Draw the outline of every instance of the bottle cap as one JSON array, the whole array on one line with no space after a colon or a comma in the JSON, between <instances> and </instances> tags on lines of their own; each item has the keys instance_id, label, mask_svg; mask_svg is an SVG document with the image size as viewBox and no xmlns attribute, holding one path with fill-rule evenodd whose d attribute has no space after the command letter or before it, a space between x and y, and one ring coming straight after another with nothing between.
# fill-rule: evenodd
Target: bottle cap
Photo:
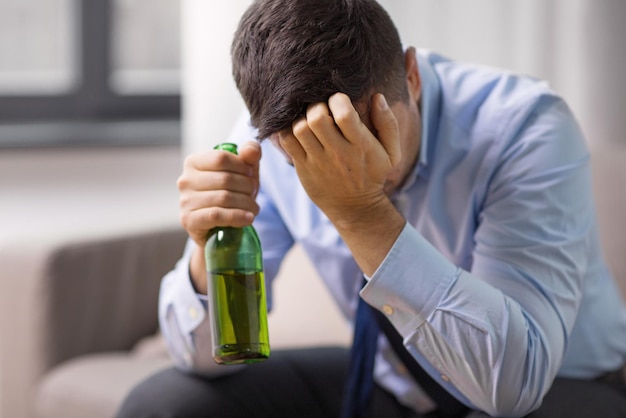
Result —
<instances>
[{"instance_id":1,"label":"bottle cap","mask_svg":"<svg viewBox=\"0 0 626 418\"><path fill-rule=\"evenodd\" d=\"M237 154L237 145L233 143L222 143L215 146L214 149L227 151L232 153Z\"/></svg>"}]
</instances>

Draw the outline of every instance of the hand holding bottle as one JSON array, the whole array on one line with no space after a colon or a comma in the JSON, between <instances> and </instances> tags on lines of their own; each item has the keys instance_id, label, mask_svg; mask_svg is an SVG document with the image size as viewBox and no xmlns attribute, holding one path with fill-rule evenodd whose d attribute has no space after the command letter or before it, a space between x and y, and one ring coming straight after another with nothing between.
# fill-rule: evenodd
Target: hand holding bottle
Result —
<instances>
[{"instance_id":1,"label":"hand holding bottle","mask_svg":"<svg viewBox=\"0 0 626 418\"><path fill-rule=\"evenodd\" d=\"M192 279L198 292L206 293L206 281L203 250L209 231L217 226L229 226L240 227L251 224L259 209L255 200L259 185L258 169L261 156L261 148L258 143L250 142L242 146L238 155L220 150L213 150L193 154L186 158L181 176L178 179L177 185L180 193L180 217L181 223L189 235L197 243L197 248L192 257L190 268Z\"/></svg>"}]
</instances>

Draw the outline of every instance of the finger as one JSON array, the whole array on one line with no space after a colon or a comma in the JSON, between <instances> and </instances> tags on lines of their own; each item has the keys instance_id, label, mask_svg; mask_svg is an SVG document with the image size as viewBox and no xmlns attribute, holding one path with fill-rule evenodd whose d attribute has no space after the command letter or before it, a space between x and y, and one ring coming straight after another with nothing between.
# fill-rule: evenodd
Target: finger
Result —
<instances>
[{"instance_id":1,"label":"finger","mask_svg":"<svg viewBox=\"0 0 626 418\"><path fill-rule=\"evenodd\" d=\"M240 209L230 209L215 207L208 207L191 211L181 212L180 222L188 233L197 241L205 241L210 230L218 226L242 227L251 224L254 219L254 213Z\"/></svg>"},{"instance_id":2,"label":"finger","mask_svg":"<svg viewBox=\"0 0 626 418\"><path fill-rule=\"evenodd\" d=\"M259 142L249 141L242 145L239 149L239 155L244 162L253 168L255 172L258 172L259 163L262 156L262 150Z\"/></svg>"},{"instance_id":3,"label":"finger","mask_svg":"<svg viewBox=\"0 0 626 418\"><path fill-rule=\"evenodd\" d=\"M258 187L258 179L255 179L254 177L226 171L208 171L188 170L179 177L177 182L177 186L180 192L189 191L199 191L226 190L245 194L249 195L253 195Z\"/></svg>"},{"instance_id":4,"label":"finger","mask_svg":"<svg viewBox=\"0 0 626 418\"><path fill-rule=\"evenodd\" d=\"M259 189L260 179L259 175L260 161L262 157L262 149L259 143L253 141L249 141L242 145L239 153L243 161L252 167L252 176L254 189L252 193L255 197Z\"/></svg>"},{"instance_id":5,"label":"finger","mask_svg":"<svg viewBox=\"0 0 626 418\"><path fill-rule=\"evenodd\" d=\"M180 217L181 223L190 234L202 235L203 232L207 232L211 229L217 226L233 226L237 227L250 224L258 213L260 208L256 202L251 196L221 190L217 191L186 193L181 194L180 201Z\"/></svg>"},{"instance_id":6,"label":"finger","mask_svg":"<svg viewBox=\"0 0 626 418\"><path fill-rule=\"evenodd\" d=\"M371 120L377 134L378 139L389 156L391 164L394 166L400 161L400 155L399 132L397 120L394 114L388 104L383 94L376 94L372 100L372 107L370 113Z\"/></svg>"},{"instance_id":7,"label":"finger","mask_svg":"<svg viewBox=\"0 0 626 418\"><path fill-rule=\"evenodd\" d=\"M340 146L346 139L336 124L331 113L327 103L317 103L310 106L307 112L307 122L309 127L324 149Z\"/></svg>"},{"instance_id":8,"label":"finger","mask_svg":"<svg viewBox=\"0 0 626 418\"><path fill-rule=\"evenodd\" d=\"M252 175L253 169L241 159L238 155L222 150L210 150L204 152L192 154L187 157L184 162L184 167L187 169L191 168L202 171L228 171L248 175Z\"/></svg>"},{"instance_id":9,"label":"finger","mask_svg":"<svg viewBox=\"0 0 626 418\"><path fill-rule=\"evenodd\" d=\"M328 106L333 118L334 122L340 130L344 138L352 143L359 141L363 136L370 132L369 131L362 121L357 111L348 96L343 93L337 93L329 97Z\"/></svg>"},{"instance_id":10,"label":"finger","mask_svg":"<svg viewBox=\"0 0 626 418\"><path fill-rule=\"evenodd\" d=\"M292 123L292 133L301 146L306 155L317 155L321 152L323 152L323 147L309 125L306 117L301 117Z\"/></svg>"},{"instance_id":11,"label":"finger","mask_svg":"<svg viewBox=\"0 0 626 418\"><path fill-rule=\"evenodd\" d=\"M282 151L286 154L294 165L296 161L303 161L306 157L306 153L302 146L296 137L289 131L285 130L278 133L278 142Z\"/></svg>"},{"instance_id":12,"label":"finger","mask_svg":"<svg viewBox=\"0 0 626 418\"><path fill-rule=\"evenodd\" d=\"M181 193L179 200L179 205L182 211L187 211L210 207L217 207L235 209L242 209L257 214L259 210L259 206L256 202L255 197L251 194L234 192L226 190L212 190L210 191L192 191Z\"/></svg>"}]
</instances>

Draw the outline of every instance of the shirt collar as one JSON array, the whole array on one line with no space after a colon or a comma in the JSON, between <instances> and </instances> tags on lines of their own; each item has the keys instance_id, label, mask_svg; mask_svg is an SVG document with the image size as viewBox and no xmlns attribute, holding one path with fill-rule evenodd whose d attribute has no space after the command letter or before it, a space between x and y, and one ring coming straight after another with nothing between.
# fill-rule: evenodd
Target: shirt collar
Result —
<instances>
[{"instance_id":1,"label":"shirt collar","mask_svg":"<svg viewBox=\"0 0 626 418\"><path fill-rule=\"evenodd\" d=\"M430 52L423 50L419 50L417 54L417 58L421 81L422 88L420 100L420 107L422 122L422 131L419 158L418 162L400 189L397 190L395 194L403 193L411 187L419 176L425 176L428 163L429 144L433 144L436 139L437 129L440 112L440 84L429 59Z\"/></svg>"},{"instance_id":2,"label":"shirt collar","mask_svg":"<svg viewBox=\"0 0 626 418\"><path fill-rule=\"evenodd\" d=\"M421 79L421 83L422 89L420 101L421 107L422 129L419 163L424 166L428 166L428 157L430 148L436 140L438 123L440 119L440 86L438 78L433 68L430 58L430 52L426 50L419 50L417 54L418 65Z\"/></svg>"}]
</instances>

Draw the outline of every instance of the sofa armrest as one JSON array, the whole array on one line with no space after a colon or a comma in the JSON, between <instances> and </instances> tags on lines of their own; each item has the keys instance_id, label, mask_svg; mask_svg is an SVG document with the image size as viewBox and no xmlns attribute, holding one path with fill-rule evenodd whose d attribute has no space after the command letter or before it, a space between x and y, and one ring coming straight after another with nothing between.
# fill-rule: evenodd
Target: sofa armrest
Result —
<instances>
[{"instance_id":1,"label":"sofa armrest","mask_svg":"<svg viewBox=\"0 0 626 418\"><path fill-rule=\"evenodd\" d=\"M128 350L143 337L154 333L158 327L157 310L158 290L162 276L173 267L183 250L186 234L179 228L113 236L69 239L61 242L18 243L0 248L0 322L3 332L0 342L0 384L1 392L0 416L27 416L22 413L29 409L31 392L39 379L46 371L63 361L83 354L113 350Z\"/></svg>"}]
</instances>

